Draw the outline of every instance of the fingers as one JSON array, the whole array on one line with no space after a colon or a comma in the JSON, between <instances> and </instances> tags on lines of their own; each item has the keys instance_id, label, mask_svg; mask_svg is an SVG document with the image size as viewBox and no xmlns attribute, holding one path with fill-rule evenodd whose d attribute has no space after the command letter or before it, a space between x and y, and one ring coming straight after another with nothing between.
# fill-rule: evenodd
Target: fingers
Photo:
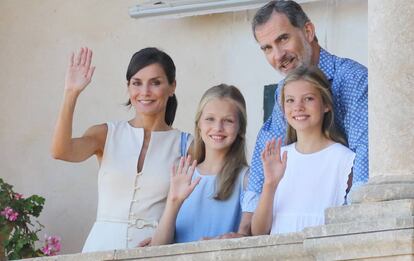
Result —
<instances>
[{"instance_id":1,"label":"fingers","mask_svg":"<svg viewBox=\"0 0 414 261\"><path fill-rule=\"evenodd\" d=\"M232 232L228 233L222 235L217 238L220 239L226 239L237 238L244 237L244 235L238 233Z\"/></svg>"},{"instance_id":2,"label":"fingers","mask_svg":"<svg viewBox=\"0 0 414 261\"><path fill-rule=\"evenodd\" d=\"M280 154L282 143L282 139L279 137L277 140L277 144L275 140L274 145L274 153L278 159L280 158Z\"/></svg>"},{"instance_id":3,"label":"fingers","mask_svg":"<svg viewBox=\"0 0 414 261\"><path fill-rule=\"evenodd\" d=\"M262 151L261 155L262 161L265 161L267 157L265 156L267 156L267 152L268 142L266 142L265 147Z\"/></svg>"},{"instance_id":4,"label":"fingers","mask_svg":"<svg viewBox=\"0 0 414 261\"><path fill-rule=\"evenodd\" d=\"M93 67L90 67L88 71L86 76L88 80L92 80L91 79L94 73L95 69L94 65Z\"/></svg>"},{"instance_id":5,"label":"fingers","mask_svg":"<svg viewBox=\"0 0 414 261\"><path fill-rule=\"evenodd\" d=\"M183 171L182 174L187 174L188 171L191 163L191 155L188 155L185 161L185 162L184 166L182 170Z\"/></svg>"},{"instance_id":6,"label":"fingers","mask_svg":"<svg viewBox=\"0 0 414 261\"><path fill-rule=\"evenodd\" d=\"M173 175L187 175L191 177L192 177L193 174L197 165L197 160L191 161L191 156L189 155L185 158L186 157L181 157L177 168L174 164L173 168L173 172L172 170Z\"/></svg>"},{"instance_id":7,"label":"fingers","mask_svg":"<svg viewBox=\"0 0 414 261\"><path fill-rule=\"evenodd\" d=\"M80 65L84 66L86 62L86 60L89 50L88 48L82 48L82 53L80 61Z\"/></svg>"},{"instance_id":8,"label":"fingers","mask_svg":"<svg viewBox=\"0 0 414 261\"><path fill-rule=\"evenodd\" d=\"M267 160L270 155L270 153L271 139L270 141L266 141L265 147L262 152L262 159L263 161Z\"/></svg>"},{"instance_id":9,"label":"fingers","mask_svg":"<svg viewBox=\"0 0 414 261\"><path fill-rule=\"evenodd\" d=\"M152 238L150 237L148 238L147 238L143 240L140 242L139 241L138 247L142 247L149 246L152 240Z\"/></svg>"},{"instance_id":10,"label":"fingers","mask_svg":"<svg viewBox=\"0 0 414 261\"><path fill-rule=\"evenodd\" d=\"M76 56L72 53L72 55L70 59L70 65L73 66L86 66L86 68L89 68L91 66L92 56L92 50L86 47L82 47Z\"/></svg>"},{"instance_id":11,"label":"fingers","mask_svg":"<svg viewBox=\"0 0 414 261\"><path fill-rule=\"evenodd\" d=\"M74 62L74 55L75 57L74 52L71 52L71 53L69 61L69 65L70 67L73 66Z\"/></svg>"},{"instance_id":12,"label":"fingers","mask_svg":"<svg viewBox=\"0 0 414 261\"><path fill-rule=\"evenodd\" d=\"M81 57L84 51L83 48L81 48L76 57L74 65L80 65L81 61Z\"/></svg>"},{"instance_id":13,"label":"fingers","mask_svg":"<svg viewBox=\"0 0 414 261\"><path fill-rule=\"evenodd\" d=\"M181 174L184 167L184 163L185 159L184 157L181 157L178 167L175 173L175 175L177 175Z\"/></svg>"},{"instance_id":14,"label":"fingers","mask_svg":"<svg viewBox=\"0 0 414 261\"><path fill-rule=\"evenodd\" d=\"M197 177L194 181L192 181L190 185L191 191L195 190L194 189L199 183L201 179L201 177Z\"/></svg>"},{"instance_id":15,"label":"fingers","mask_svg":"<svg viewBox=\"0 0 414 261\"><path fill-rule=\"evenodd\" d=\"M265 147L262 152L261 154L262 160L266 160L270 158L271 157L275 157L278 159L280 159L280 155L282 144L282 139L280 138L277 139L273 138L271 140L267 141Z\"/></svg>"},{"instance_id":16,"label":"fingers","mask_svg":"<svg viewBox=\"0 0 414 261\"><path fill-rule=\"evenodd\" d=\"M171 170L171 175L170 173L171 178L175 176L176 175L177 165L174 163Z\"/></svg>"},{"instance_id":17,"label":"fingers","mask_svg":"<svg viewBox=\"0 0 414 261\"><path fill-rule=\"evenodd\" d=\"M197 161L195 159L192 163L192 164L188 170L187 173L188 174L192 177L192 176L194 173L195 169L197 165Z\"/></svg>"},{"instance_id":18,"label":"fingers","mask_svg":"<svg viewBox=\"0 0 414 261\"><path fill-rule=\"evenodd\" d=\"M277 151L276 150L276 140L274 137L271 141L269 151L270 151L270 155L276 155Z\"/></svg>"},{"instance_id":19,"label":"fingers","mask_svg":"<svg viewBox=\"0 0 414 261\"><path fill-rule=\"evenodd\" d=\"M287 151L284 151L282 157L282 162L285 166L287 162Z\"/></svg>"},{"instance_id":20,"label":"fingers","mask_svg":"<svg viewBox=\"0 0 414 261\"><path fill-rule=\"evenodd\" d=\"M92 50L88 48L86 48L87 51L85 61L85 65L88 69L90 67L92 58Z\"/></svg>"}]
</instances>

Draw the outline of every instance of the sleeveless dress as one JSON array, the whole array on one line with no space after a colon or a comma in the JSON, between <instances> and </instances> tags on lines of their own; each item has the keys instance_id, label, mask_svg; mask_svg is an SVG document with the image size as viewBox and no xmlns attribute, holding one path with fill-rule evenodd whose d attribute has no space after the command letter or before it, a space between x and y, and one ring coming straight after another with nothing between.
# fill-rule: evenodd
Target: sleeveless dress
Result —
<instances>
[{"instance_id":1,"label":"sleeveless dress","mask_svg":"<svg viewBox=\"0 0 414 261\"><path fill-rule=\"evenodd\" d=\"M335 143L318 152L309 154L303 154L297 151L294 144L282 147L282 151L288 151L288 156L287 167L284 176L280 182L275 193L271 234L275 234L301 231L306 227L316 226L324 224L324 212L326 208L343 205L347 187L348 176L351 172L355 155L351 150L339 143Z\"/></svg>"},{"instance_id":2,"label":"sleeveless dress","mask_svg":"<svg viewBox=\"0 0 414 261\"><path fill-rule=\"evenodd\" d=\"M104 251L118 249L133 248L137 246L139 242L146 238L151 237L157 225L165 206L166 199L169 188L171 166L180 159L181 132L179 130L159 131L152 132L145 160L141 172L137 174L137 165L144 138L144 130L140 128L134 128L126 121L107 123L108 129L103 157L99 171L98 184L98 202L97 217L83 248L82 252Z\"/></svg>"},{"instance_id":3,"label":"sleeveless dress","mask_svg":"<svg viewBox=\"0 0 414 261\"><path fill-rule=\"evenodd\" d=\"M216 175L201 175L197 168L194 173L193 178L201 177L200 181L188 198L184 202L181 207L177 216L174 243L180 243L197 241L204 237L213 237L231 232L237 232L242 212L241 205L243 194L243 185L244 177L248 171L248 167L244 167L241 171L237 178L233 192L229 198L223 201L214 199L216 179Z\"/></svg>"}]
</instances>

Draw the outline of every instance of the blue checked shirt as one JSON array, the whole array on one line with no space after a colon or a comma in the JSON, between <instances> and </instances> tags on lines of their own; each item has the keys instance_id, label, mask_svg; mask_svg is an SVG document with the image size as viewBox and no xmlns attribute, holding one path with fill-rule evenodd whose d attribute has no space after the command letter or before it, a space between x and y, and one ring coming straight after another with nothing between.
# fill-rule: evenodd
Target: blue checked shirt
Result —
<instances>
[{"instance_id":1,"label":"blue checked shirt","mask_svg":"<svg viewBox=\"0 0 414 261\"><path fill-rule=\"evenodd\" d=\"M358 186L368 181L368 72L366 67L352 60L335 56L321 48L320 52L319 67L325 74L331 83L333 97L335 117L335 122L337 126L346 136L349 148L356 153L353 169L353 189ZM280 86L275 92L275 104L271 116L266 120L258 134L255 147L252 158L248 186L247 190L244 196L243 209L248 212L254 212L257 205L264 181L263 168L261 160L261 153L265 145L266 141L276 137L285 137L286 128L286 124L284 116L279 104Z\"/></svg>"}]
</instances>

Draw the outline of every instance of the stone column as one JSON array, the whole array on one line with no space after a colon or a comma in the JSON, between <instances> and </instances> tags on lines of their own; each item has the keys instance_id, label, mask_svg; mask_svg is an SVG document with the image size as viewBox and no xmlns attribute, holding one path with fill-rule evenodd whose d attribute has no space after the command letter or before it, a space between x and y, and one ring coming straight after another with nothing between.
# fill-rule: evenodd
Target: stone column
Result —
<instances>
[{"instance_id":1,"label":"stone column","mask_svg":"<svg viewBox=\"0 0 414 261\"><path fill-rule=\"evenodd\" d=\"M325 210L325 226L305 229L306 238L304 242L305 249L314 255L317 260L414 260L414 118L414 0L368 0L368 21L369 59L368 63L369 81L369 141L370 177L368 183L356 189L351 195L352 205Z\"/></svg>"},{"instance_id":2,"label":"stone column","mask_svg":"<svg viewBox=\"0 0 414 261\"><path fill-rule=\"evenodd\" d=\"M353 203L368 201L378 201L409 198L414 198L414 28L414 2L410 0L370 0L368 8L369 40L369 138L370 178L368 184L355 192L351 197Z\"/></svg>"}]
</instances>

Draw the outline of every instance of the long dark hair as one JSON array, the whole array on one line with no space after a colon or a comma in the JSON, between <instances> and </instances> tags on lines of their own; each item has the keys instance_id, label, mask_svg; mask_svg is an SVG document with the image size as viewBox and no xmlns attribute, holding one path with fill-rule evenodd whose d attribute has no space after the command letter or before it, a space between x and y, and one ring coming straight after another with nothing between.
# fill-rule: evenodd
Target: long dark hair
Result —
<instances>
[{"instance_id":1,"label":"long dark hair","mask_svg":"<svg viewBox=\"0 0 414 261\"><path fill-rule=\"evenodd\" d=\"M175 82L176 72L175 64L169 55L162 51L156 48L152 47L148 47L140 50L133 55L130 62L127 70L126 77L129 86L132 77L139 71L145 67L154 64L159 64L163 69L166 75L169 84L173 84ZM174 93L173 96L169 97L167 103L165 114L165 121L167 125L172 126L175 116L178 102L176 97ZM131 106L131 102L129 99L126 105Z\"/></svg>"}]
</instances>

